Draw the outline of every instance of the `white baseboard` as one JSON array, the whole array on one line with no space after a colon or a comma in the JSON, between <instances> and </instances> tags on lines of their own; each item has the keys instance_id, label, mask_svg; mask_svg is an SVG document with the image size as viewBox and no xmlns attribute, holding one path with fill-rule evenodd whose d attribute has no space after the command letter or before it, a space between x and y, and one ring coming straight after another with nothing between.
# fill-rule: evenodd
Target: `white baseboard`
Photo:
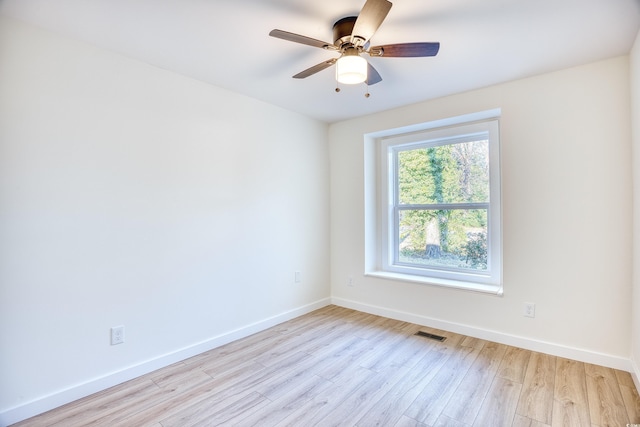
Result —
<instances>
[{"instance_id":1,"label":"white baseboard","mask_svg":"<svg viewBox=\"0 0 640 427\"><path fill-rule=\"evenodd\" d=\"M156 370L236 340L240 339L269 328L278 324L331 304L330 299L326 298L315 302L236 329L181 349L153 358L141 363L98 377L26 403L0 412L0 426L6 426L26 419L63 405Z\"/></svg>"},{"instance_id":2,"label":"white baseboard","mask_svg":"<svg viewBox=\"0 0 640 427\"><path fill-rule=\"evenodd\" d=\"M631 364L631 374L635 385L637 390L640 390L640 370L637 364L634 359L633 357L630 362Z\"/></svg>"},{"instance_id":3,"label":"white baseboard","mask_svg":"<svg viewBox=\"0 0 640 427\"><path fill-rule=\"evenodd\" d=\"M362 303L350 300L335 297L330 300L335 305L389 318L408 322L478 338L548 354L570 359L603 366L635 373L634 379L638 387L638 368L632 369L632 364L630 359L557 344L499 332L462 324L450 322L415 314Z\"/></svg>"}]
</instances>

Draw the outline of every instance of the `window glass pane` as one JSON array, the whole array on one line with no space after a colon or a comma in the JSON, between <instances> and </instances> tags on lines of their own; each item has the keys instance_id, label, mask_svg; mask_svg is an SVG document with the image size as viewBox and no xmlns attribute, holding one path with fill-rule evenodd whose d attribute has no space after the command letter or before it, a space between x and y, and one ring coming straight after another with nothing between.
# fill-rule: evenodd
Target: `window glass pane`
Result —
<instances>
[{"instance_id":1,"label":"window glass pane","mask_svg":"<svg viewBox=\"0 0 640 427\"><path fill-rule=\"evenodd\" d=\"M450 210L399 210L398 235L398 263L413 265L420 267L431 267L451 269L463 269L477 271L487 271L487 209L452 209Z\"/></svg>"},{"instance_id":2,"label":"window glass pane","mask_svg":"<svg viewBox=\"0 0 640 427\"><path fill-rule=\"evenodd\" d=\"M400 204L476 203L489 201L489 151L488 140L483 140L432 147L424 147L407 150L399 151L397 155L398 167L398 194Z\"/></svg>"}]
</instances>

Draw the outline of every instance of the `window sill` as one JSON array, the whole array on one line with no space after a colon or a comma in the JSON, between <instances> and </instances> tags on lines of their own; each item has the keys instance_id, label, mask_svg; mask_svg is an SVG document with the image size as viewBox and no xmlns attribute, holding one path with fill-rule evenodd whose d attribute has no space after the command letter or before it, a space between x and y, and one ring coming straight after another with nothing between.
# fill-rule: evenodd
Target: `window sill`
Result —
<instances>
[{"instance_id":1,"label":"window sill","mask_svg":"<svg viewBox=\"0 0 640 427\"><path fill-rule=\"evenodd\" d=\"M467 282L452 280L428 277L419 276L407 274L380 271L365 272L365 276L375 277L385 279L408 282L429 285L444 287L491 294L499 296L503 296L503 287L498 285L483 284L471 282Z\"/></svg>"}]
</instances>

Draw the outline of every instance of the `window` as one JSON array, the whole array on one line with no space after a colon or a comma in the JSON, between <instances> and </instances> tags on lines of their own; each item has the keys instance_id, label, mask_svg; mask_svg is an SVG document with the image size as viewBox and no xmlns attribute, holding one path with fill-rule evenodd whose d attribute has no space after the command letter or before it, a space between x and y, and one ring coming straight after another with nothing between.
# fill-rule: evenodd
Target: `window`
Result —
<instances>
[{"instance_id":1,"label":"window","mask_svg":"<svg viewBox=\"0 0 640 427\"><path fill-rule=\"evenodd\" d=\"M426 124L427 129L411 132L397 132L374 139L378 157L377 174L377 227L375 247L376 257L375 268L370 273L390 277L497 293L501 293L501 261L499 145L498 119L494 111L491 117L477 120L477 116L455 118L448 121Z\"/></svg>"}]
</instances>

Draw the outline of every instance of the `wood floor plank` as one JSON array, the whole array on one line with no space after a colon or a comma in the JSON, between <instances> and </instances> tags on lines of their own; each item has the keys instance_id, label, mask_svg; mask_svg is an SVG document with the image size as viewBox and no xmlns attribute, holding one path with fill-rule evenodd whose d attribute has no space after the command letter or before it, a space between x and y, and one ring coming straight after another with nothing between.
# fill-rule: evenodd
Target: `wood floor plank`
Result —
<instances>
[{"instance_id":1,"label":"wood floor plank","mask_svg":"<svg viewBox=\"0 0 640 427\"><path fill-rule=\"evenodd\" d=\"M247 427L301 426L414 427L495 427L624 426L640 422L640 398L630 375L626 372L545 355L454 333L334 306L328 306L261 332L227 344L19 423L18 427L85 427L90 426L129 427L210 426L217 425ZM446 337L444 343L414 335L418 330Z\"/></svg>"},{"instance_id":2,"label":"wood floor plank","mask_svg":"<svg viewBox=\"0 0 640 427\"><path fill-rule=\"evenodd\" d=\"M407 338L399 343L389 355L388 358L378 361L371 369L379 372L387 369L391 367L402 367L400 366L413 367L424 357L424 355L433 349L436 344L431 340L426 340L411 333Z\"/></svg>"},{"instance_id":3,"label":"wood floor plank","mask_svg":"<svg viewBox=\"0 0 640 427\"><path fill-rule=\"evenodd\" d=\"M405 377L387 392L357 423L359 427L382 426L388 426L393 425L398 422L401 417L424 389L431 381L453 353L452 349L444 347L445 348L433 348L425 354L421 360L413 367L409 370Z\"/></svg>"},{"instance_id":4,"label":"wood floor plank","mask_svg":"<svg viewBox=\"0 0 640 427\"><path fill-rule=\"evenodd\" d=\"M531 356L532 352L528 350L509 346L503 359L497 375L502 378L518 383L524 383L524 380L529 360Z\"/></svg>"},{"instance_id":5,"label":"wood floor plank","mask_svg":"<svg viewBox=\"0 0 640 427\"><path fill-rule=\"evenodd\" d=\"M263 348L267 348L274 344L274 340L286 339L281 333L272 329L266 330L229 343L208 351L184 360L184 364L197 364L203 362L209 362L228 355L236 355L243 356L258 351Z\"/></svg>"},{"instance_id":6,"label":"wood floor plank","mask_svg":"<svg viewBox=\"0 0 640 427\"><path fill-rule=\"evenodd\" d=\"M122 400L115 410L99 414L90 422L84 422L77 425L83 427L120 426L125 426L130 425L130 418L136 416L137 414L144 413L149 409L156 406L160 402L165 401L175 394L171 389L150 388L127 399Z\"/></svg>"},{"instance_id":7,"label":"wood floor plank","mask_svg":"<svg viewBox=\"0 0 640 427\"><path fill-rule=\"evenodd\" d=\"M450 418L445 415L441 415L433 426L434 427L469 427L469 424L466 424L456 420Z\"/></svg>"},{"instance_id":8,"label":"wood floor plank","mask_svg":"<svg viewBox=\"0 0 640 427\"><path fill-rule=\"evenodd\" d=\"M626 385L620 385L620 388L630 424L640 424L640 396L638 392L635 387L631 387Z\"/></svg>"},{"instance_id":9,"label":"wood floor plank","mask_svg":"<svg viewBox=\"0 0 640 427\"><path fill-rule=\"evenodd\" d=\"M427 328L426 331L436 335L443 336L446 338L446 341L442 343L453 347L460 346L463 340L467 338L466 336L452 332L436 329L431 329Z\"/></svg>"},{"instance_id":10,"label":"wood floor plank","mask_svg":"<svg viewBox=\"0 0 640 427\"><path fill-rule=\"evenodd\" d=\"M337 340L330 345L312 352L310 354L319 360L319 364L313 369L317 371L324 371L335 362L354 353L363 352L370 347L370 343L368 341L356 336L346 336L341 339Z\"/></svg>"},{"instance_id":11,"label":"wood floor plank","mask_svg":"<svg viewBox=\"0 0 640 427\"><path fill-rule=\"evenodd\" d=\"M614 370L620 387L623 399L629 418L631 424L640 424L640 397L632 377L630 373L618 370Z\"/></svg>"},{"instance_id":12,"label":"wood floor plank","mask_svg":"<svg viewBox=\"0 0 640 427\"><path fill-rule=\"evenodd\" d=\"M271 427L281 422L298 410L302 406L315 398L322 393L328 392L334 384L314 374L296 387L290 389L288 393L270 403L264 410L255 412L237 424L240 426L250 426Z\"/></svg>"},{"instance_id":13,"label":"wood floor plank","mask_svg":"<svg viewBox=\"0 0 640 427\"><path fill-rule=\"evenodd\" d=\"M500 377L496 377L476 419L473 425L475 427L507 427L512 426L516 412L519 397L523 386L522 385Z\"/></svg>"},{"instance_id":14,"label":"wood floor plank","mask_svg":"<svg viewBox=\"0 0 640 427\"><path fill-rule=\"evenodd\" d=\"M353 330L354 335L364 339L369 339L374 337L384 331L386 319L382 317L373 315L369 315L363 319L361 319L357 322L353 324L357 327Z\"/></svg>"},{"instance_id":15,"label":"wood floor plank","mask_svg":"<svg viewBox=\"0 0 640 427\"><path fill-rule=\"evenodd\" d=\"M126 427L134 425L139 426L149 423L153 423L154 420L148 420L147 418L150 412L165 402L174 400L175 397L199 387L211 384L211 377L201 372L199 376L192 375L189 379L160 388L151 389L142 393L138 393L134 396L128 399L122 399L121 403L115 411L103 414L93 421L89 423L83 423L82 426L95 426L99 427L104 426L117 427L121 426Z\"/></svg>"},{"instance_id":16,"label":"wood floor plank","mask_svg":"<svg viewBox=\"0 0 640 427\"><path fill-rule=\"evenodd\" d=\"M625 406L615 372L613 369L590 364L585 364L588 397L591 421L594 424L600 426L616 426L620 425L625 426L629 421L627 410Z\"/></svg>"},{"instance_id":17,"label":"wood floor plank","mask_svg":"<svg viewBox=\"0 0 640 427\"><path fill-rule=\"evenodd\" d=\"M313 373L312 368L318 364L319 360L315 357L308 357L289 369L278 371L266 371L270 373L265 380L255 385L252 389L264 396L273 401L278 399L290 392L290 390L305 382L311 377L318 376Z\"/></svg>"},{"instance_id":18,"label":"wood floor plank","mask_svg":"<svg viewBox=\"0 0 640 427\"><path fill-rule=\"evenodd\" d=\"M284 322L270 328L273 331L282 334L297 334L301 333L305 334L311 329L315 329L322 328L327 325L336 324L335 320L338 319L342 321L338 323L345 323L344 318L350 314L349 311L336 306L326 307Z\"/></svg>"},{"instance_id":19,"label":"wood floor plank","mask_svg":"<svg viewBox=\"0 0 640 427\"><path fill-rule=\"evenodd\" d=\"M530 419L517 414L516 414L514 418L514 423L513 421L512 427L550 427L549 425L541 423L535 420ZM565 427L571 427L576 426L574 427L588 426L588 424L566 424Z\"/></svg>"},{"instance_id":20,"label":"wood floor plank","mask_svg":"<svg viewBox=\"0 0 640 427\"><path fill-rule=\"evenodd\" d=\"M119 411L131 401L135 401L140 396L145 396L160 389L149 379L146 381L124 389L115 395L106 394L100 399L94 402L94 405L83 407L83 411L76 413L75 417L66 417L58 422L48 424L51 426L70 427L83 426L89 425L97 420L101 418L107 417Z\"/></svg>"},{"instance_id":21,"label":"wood floor plank","mask_svg":"<svg viewBox=\"0 0 640 427\"><path fill-rule=\"evenodd\" d=\"M557 358L552 423L552 427L579 426L589 426L591 423L589 412L588 396L586 386L586 377L584 363L562 358Z\"/></svg>"},{"instance_id":22,"label":"wood floor plank","mask_svg":"<svg viewBox=\"0 0 640 427\"><path fill-rule=\"evenodd\" d=\"M286 359L276 364L276 365L259 370L252 375L246 376L229 384L224 387L224 391L229 394L235 394L245 390L252 390L275 377L281 376L283 371L291 372L298 364L307 362L313 359L313 356L303 353L296 353L291 355Z\"/></svg>"},{"instance_id":23,"label":"wood floor plank","mask_svg":"<svg viewBox=\"0 0 640 427\"><path fill-rule=\"evenodd\" d=\"M420 330L421 326L408 322L402 322L402 321L397 324L396 329L398 329L402 331L408 335L413 335Z\"/></svg>"},{"instance_id":24,"label":"wood floor plank","mask_svg":"<svg viewBox=\"0 0 640 427\"><path fill-rule=\"evenodd\" d=\"M178 363L155 372L150 376L151 380L159 387L162 388L176 386L193 381L199 381L200 379L213 378L207 374L202 370L197 368L192 365L188 365L183 363Z\"/></svg>"},{"instance_id":25,"label":"wood floor plank","mask_svg":"<svg viewBox=\"0 0 640 427\"><path fill-rule=\"evenodd\" d=\"M312 426L317 424L333 410L338 407L340 403L350 396L356 393L359 388L368 381L375 377L376 373L364 368L359 367L351 370L350 375L353 381L336 384L330 389L320 394L310 401L303 405L275 426L282 427Z\"/></svg>"},{"instance_id":26,"label":"wood floor plank","mask_svg":"<svg viewBox=\"0 0 640 427\"><path fill-rule=\"evenodd\" d=\"M470 347L458 347L452 356L448 359L447 364L438 371L432 381L428 383L422 392L417 396L415 400L404 414L428 425L435 423L452 396L455 394L459 385L471 366L478 356L479 352L477 349Z\"/></svg>"},{"instance_id":27,"label":"wood floor plank","mask_svg":"<svg viewBox=\"0 0 640 427\"><path fill-rule=\"evenodd\" d=\"M395 427L431 427L419 422L418 421L406 416L402 416L399 420L394 426Z\"/></svg>"},{"instance_id":28,"label":"wood floor plank","mask_svg":"<svg viewBox=\"0 0 640 427\"><path fill-rule=\"evenodd\" d=\"M156 421L174 416L179 413L186 411L190 408L200 404L207 399L223 400L226 396L237 394L237 389L233 389L229 386L236 382L255 375L266 368L259 364L251 362L245 362L245 363L219 377L187 389L181 390L173 397L156 403L154 407L136 414L124 420L123 427L148 425Z\"/></svg>"},{"instance_id":29,"label":"wood floor plank","mask_svg":"<svg viewBox=\"0 0 640 427\"><path fill-rule=\"evenodd\" d=\"M250 392L247 386L256 383L267 377L269 369L260 364L253 362L245 362L204 384L187 391L182 399L174 399L156 408L158 412L154 415L162 420L163 425L173 422L187 424L191 422L197 422L201 418L205 418L211 409L220 406L224 407L235 399L240 399ZM299 354L291 355L299 361ZM186 421L179 421L182 417Z\"/></svg>"},{"instance_id":30,"label":"wood floor plank","mask_svg":"<svg viewBox=\"0 0 640 427\"><path fill-rule=\"evenodd\" d=\"M388 360L392 358L396 352L400 351L400 348L403 342L407 341L408 337L404 334L393 331L388 334L381 336L377 339L375 348L366 355L360 362L360 366L376 371L380 371Z\"/></svg>"},{"instance_id":31,"label":"wood floor plank","mask_svg":"<svg viewBox=\"0 0 640 427\"><path fill-rule=\"evenodd\" d=\"M324 427L338 427L346 425L353 425L378 402L381 397L389 391L407 372L408 368L392 368L383 375L374 375L368 379L350 395L348 396L334 408L318 423Z\"/></svg>"},{"instance_id":32,"label":"wood floor plank","mask_svg":"<svg viewBox=\"0 0 640 427\"><path fill-rule=\"evenodd\" d=\"M621 386L624 385L635 389L635 385L632 377L630 373L628 372L623 371L615 369L614 371L618 382Z\"/></svg>"},{"instance_id":33,"label":"wood floor plank","mask_svg":"<svg viewBox=\"0 0 640 427\"><path fill-rule=\"evenodd\" d=\"M147 399L139 405L136 405L135 410L123 417L111 420L108 425L111 427L116 427L143 426L152 425L158 420L171 414L173 409L181 402L188 401L193 402L194 400L189 398L190 395L200 394L204 396L210 392L212 384L211 378L203 372L201 377L191 376L188 381L172 384L163 388L155 395ZM105 418L100 421L106 421Z\"/></svg>"},{"instance_id":34,"label":"wood floor plank","mask_svg":"<svg viewBox=\"0 0 640 427\"><path fill-rule=\"evenodd\" d=\"M236 424L240 422L247 417L266 407L269 403L268 399L256 392L252 392L228 406L218 411L217 413L210 415L189 427L199 427L226 426ZM179 427L187 427L189 426L183 424Z\"/></svg>"},{"instance_id":35,"label":"wood floor plank","mask_svg":"<svg viewBox=\"0 0 640 427\"><path fill-rule=\"evenodd\" d=\"M507 349L504 345L496 343L486 343L482 348L479 355L462 381L443 412L448 417L461 423L472 424L479 412L486 395L491 387L493 380Z\"/></svg>"},{"instance_id":36,"label":"wood floor plank","mask_svg":"<svg viewBox=\"0 0 640 427\"><path fill-rule=\"evenodd\" d=\"M70 423L83 416L88 407L95 407L107 404L107 402L117 401L131 392L130 390L139 387L146 387L150 379L143 376L91 395L79 400L72 402L50 411L15 424L14 427L39 427L43 425L61 425L67 421Z\"/></svg>"},{"instance_id":37,"label":"wood floor plank","mask_svg":"<svg viewBox=\"0 0 640 427\"><path fill-rule=\"evenodd\" d=\"M482 350L487 341L477 338L466 336L465 336L463 340L460 343L461 346L470 347L477 348L475 349Z\"/></svg>"},{"instance_id":38,"label":"wood floor plank","mask_svg":"<svg viewBox=\"0 0 640 427\"><path fill-rule=\"evenodd\" d=\"M257 405L264 404L267 399L255 392L242 392L237 394L220 398L218 394L209 397L201 401L195 405L191 405L175 415L161 420L162 427L177 427L210 426L219 425L234 416Z\"/></svg>"},{"instance_id":39,"label":"wood floor plank","mask_svg":"<svg viewBox=\"0 0 640 427\"><path fill-rule=\"evenodd\" d=\"M374 344L369 341L358 336L355 336L348 347L341 348L338 352L332 354L326 359L320 361L317 365L312 368L313 372L322 377L335 383L340 383L345 376L345 372L349 372L349 368L355 366L359 366L358 361L365 355L374 348ZM346 378L348 381L348 374Z\"/></svg>"},{"instance_id":40,"label":"wood floor plank","mask_svg":"<svg viewBox=\"0 0 640 427\"><path fill-rule=\"evenodd\" d=\"M319 329L314 329L309 333L305 333L298 335L298 339L304 342L304 345L300 346L299 351L303 351L311 354L315 354L333 346L335 343L351 336L350 325L345 322L339 322L325 328ZM316 339L311 339L307 340L310 335L317 335Z\"/></svg>"},{"instance_id":41,"label":"wood floor plank","mask_svg":"<svg viewBox=\"0 0 640 427\"><path fill-rule=\"evenodd\" d=\"M327 325L322 328L314 328L307 333L302 335L288 335L287 339L279 341L278 344L262 351L261 354L255 356L253 360L266 366L270 366L287 357L293 352L302 352L313 353L330 345L334 342L339 341L341 337L346 336L349 326L346 324L335 324L333 325Z\"/></svg>"},{"instance_id":42,"label":"wood floor plank","mask_svg":"<svg viewBox=\"0 0 640 427\"><path fill-rule=\"evenodd\" d=\"M541 353L533 352L530 357L523 385L522 394L518 403L517 412L518 414L545 424L551 424L552 418L555 376L556 376L556 357Z\"/></svg>"}]
</instances>

